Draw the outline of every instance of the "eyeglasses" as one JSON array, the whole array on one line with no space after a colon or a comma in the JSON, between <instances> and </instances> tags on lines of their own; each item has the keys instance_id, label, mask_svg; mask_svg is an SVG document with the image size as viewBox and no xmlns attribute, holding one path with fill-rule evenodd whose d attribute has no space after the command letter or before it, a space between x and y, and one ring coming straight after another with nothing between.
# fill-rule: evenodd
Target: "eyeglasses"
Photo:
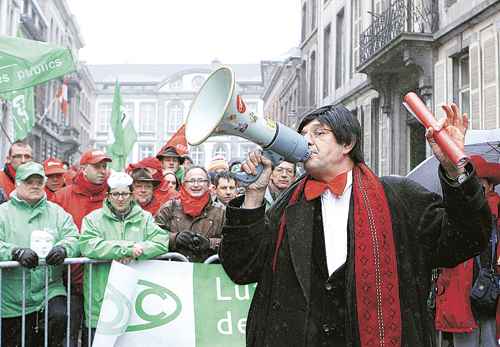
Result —
<instances>
[{"instance_id":1,"label":"eyeglasses","mask_svg":"<svg viewBox=\"0 0 500 347\"><path fill-rule=\"evenodd\" d=\"M316 139L320 138L328 133L333 133L333 130L320 127L316 128L307 133L301 133L302 136L306 136L308 133L311 138Z\"/></svg>"},{"instance_id":2,"label":"eyeglasses","mask_svg":"<svg viewBox=\"0 0 500 347\"><path fill-rule=\"evenodd\" d=\"M208 183L208 179L192 179L188 180L185 180L184 182L191 185L198 184L200 185Z\"/></svg>"},{"instance_id":3,"label":"eyeglasses","mask_svg":"<svg viewBox=\"0 0 500 347\"><path fill-rule=\"evenodd\" d=\"M108 194L114 199L118 199L120 198L125 199L129 198L132 194L133 193L127 192L112 192Z\"/></svg>"}]
</instances>

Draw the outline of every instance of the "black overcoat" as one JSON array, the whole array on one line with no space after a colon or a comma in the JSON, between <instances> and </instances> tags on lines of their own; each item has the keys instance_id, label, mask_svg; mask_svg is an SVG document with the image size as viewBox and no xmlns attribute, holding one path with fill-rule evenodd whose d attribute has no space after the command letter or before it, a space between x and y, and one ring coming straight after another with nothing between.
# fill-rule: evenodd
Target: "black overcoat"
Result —
<instances>
[{"instance_id":1,"label":"black overcoat","mask_svg":"<svg viewBox=\"0 0 500 347\"><path fill-rule=\"evenodd\" d=\"M301 197L295 205L287 206L292 193L296 186L296 181L265 215L264 206L256 209L241 209L242 198L233 200L228 207L220 252L221 263L232 280L239 284L258 283L248 316L246 332L247 346L258 347L280 347L307 346L308 326L311 285L312 239L313 217L318 204ZM402 320L402 346L434 346L433 319L425 306L430 287L431 270L436 267L452 267L477 254L486 247L488 240L490 213L479 182L469 164L470 177L460 185L456 184L444 177L440 168L440 177L444 198L403 177L385 177L381 179L391 214L398 269L401 316ZM353 204L351 195L351 207L348 225L349 245L346 273L346 339L349 346L360 346L355 301L353 230L355 222L352 217ZM286 209L286 233L279 252L277 271L272 273L272 262L280 217L282 210Z\"/></svg>"}]
</instances>

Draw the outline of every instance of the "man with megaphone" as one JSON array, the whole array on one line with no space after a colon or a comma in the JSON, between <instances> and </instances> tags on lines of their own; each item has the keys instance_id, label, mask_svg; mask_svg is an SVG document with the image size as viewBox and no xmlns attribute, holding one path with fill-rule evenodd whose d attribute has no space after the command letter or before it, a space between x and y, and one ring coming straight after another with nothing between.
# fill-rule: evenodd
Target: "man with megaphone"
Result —
<instances>
[{"instance_id":1,"label":"man with megaphone","mask_svg":"<svg viewBox=\"0 0 500 347\"><path fill-rule=\"evenodd\" d=\"M455 105L443 107L447 115L435 128L427 128L426 137L440 163L439 174L444 198L403 177L377 177L364 163L361 144L362 132L358 120L343 105L322 107L306 114L297 131L305 137L311 155L304 162L306 173L292 184L265 215L264 197L271 173L271 162L259 152L252 152L241 168L248 174L256 174L257 166L264 166L260 177L247 187L246 194L231 201L226 209L226 221L219 255L224 268L233 281L239 284L258 283L247 320L247 346L261 347L266 346L433 346L433 319L426 308L432 268L452 267L481 252L488 243L490 213L472 164L457 167L443 152L433 139L437 131L446 132L462 150L468 122Z\"/></svg>"}]
</instances>

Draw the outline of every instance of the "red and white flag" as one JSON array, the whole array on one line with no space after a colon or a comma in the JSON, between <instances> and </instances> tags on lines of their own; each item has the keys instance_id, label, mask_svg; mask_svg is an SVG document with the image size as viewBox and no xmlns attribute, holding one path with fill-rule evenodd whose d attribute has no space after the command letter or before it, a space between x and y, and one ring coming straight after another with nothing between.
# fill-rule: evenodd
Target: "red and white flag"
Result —
<instances>
[{"instance_id":1,"label":"red and white flag","mask_svg":"<svg viewBox=\"0 0 500 347\"><path fill-rule=\"evenodd\" d=\"M60 105L60 109L62 113L64 113L66 117L68 114L68 87L67 82L68 81L64 80L59 89L56 95L58 99Z\"/></svg>"}]
</instances>

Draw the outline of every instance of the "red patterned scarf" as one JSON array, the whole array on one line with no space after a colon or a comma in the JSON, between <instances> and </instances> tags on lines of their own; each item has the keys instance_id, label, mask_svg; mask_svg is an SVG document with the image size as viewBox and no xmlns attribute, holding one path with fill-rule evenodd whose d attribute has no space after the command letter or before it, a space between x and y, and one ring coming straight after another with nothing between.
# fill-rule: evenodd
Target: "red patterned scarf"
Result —
<instances>
[{"instance_id":1,"label":"red patterned scarf","mask_svg":"<svg viewBox=\"0 0 500 347\"><path fill-rule=\"evenodd\" d=\"M356 296L356 304L361 346L366 347L370 346L383 347L387 346L396 347L401 346L402 325L399 292L399 284L395 245L393 237L391 217L387 200L382 184L376 175L364 164L357 164L353 170L354 226L354 245ZM278 254L285 232L286 217L284 212L281 217L273 261L273 272L276 272ZM308 178L306 177L299 184L293 192L288 204L292 205L296 203L304 189Z\"/></svg>"},{"instance_id":2,"label":"red patterned scarf","mask_svg":"<svg viewBox=\"0 0 500 347\"><path fill-rule=\"evenodd\" d=\"M200 197L194 197L189 194L181 184L180 191L180 197L182 208L184 213L192 217L196 217L200 215L205 207L208 203L211 196L208 191Z\"/></svg>"}]
</instances>

